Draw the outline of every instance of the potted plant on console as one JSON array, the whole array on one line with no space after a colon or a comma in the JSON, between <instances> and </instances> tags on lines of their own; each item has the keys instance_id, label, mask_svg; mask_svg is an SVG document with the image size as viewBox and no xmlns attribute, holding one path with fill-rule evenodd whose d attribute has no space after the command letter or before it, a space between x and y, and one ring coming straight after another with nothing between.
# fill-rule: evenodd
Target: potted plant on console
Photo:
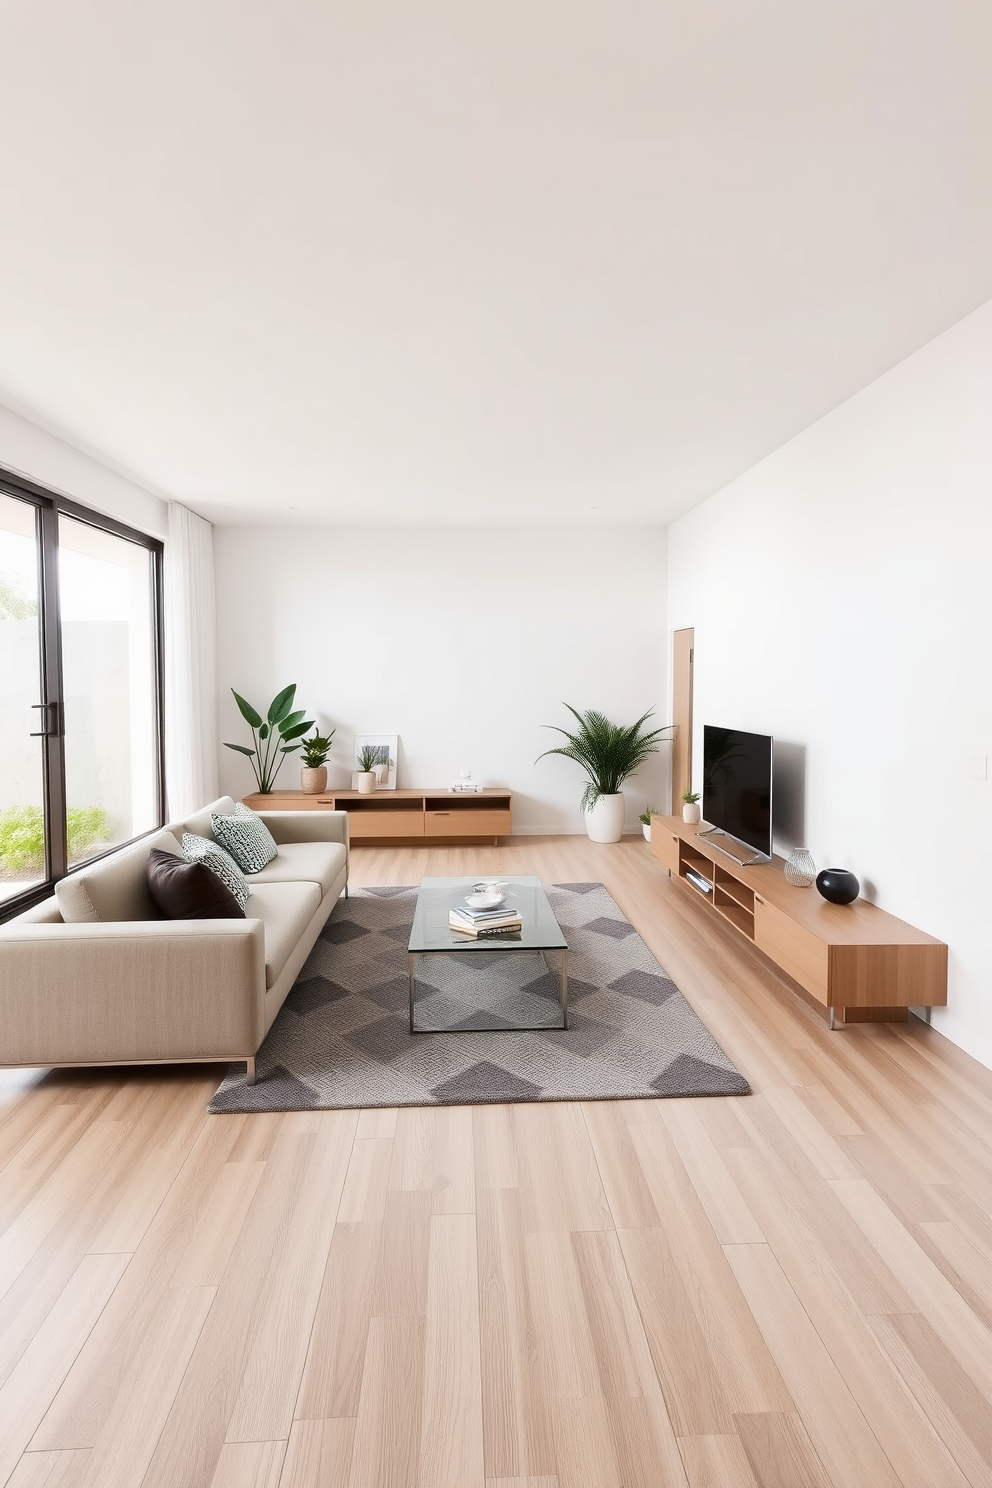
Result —
<instances>
[{"instance_id":1,"label":"potted plant on console","mask_svg":"<svg viewBox=\"0 0 992 1488\"><path fill-rule=\"evenodd\" d=\"M255 777L259 794L272 794L276 777L286 755L300 749L302 736L315 726L314 720L307 720L305 710L293 710L296 684L291 684L279 692L270 704L264 719L258 711L232 688L232 692L240 712L252 730L253 747L225 742L225 746L248 757Z\"/></svg>"},{"instance_id":2,"label":"potted plant on console","mask_svg":"<svg viewBox=\"0 0 992 1488\"><path fill-rule=\"evenodd\" d=\"M681 794L679 798L682 803L682 811L683 821L688 824L699 824L701 817L700 796L698 792L688 791Z\"/></svg>"},{"instance_id":3,"label":"potted plant on console","mask_svg":"<svg viewBox=\"0 0 992 1488\"><path fill-rule=\"evenodd\" d=\"M624 781L658 750L662 741L672 737L672 725L647 731L644 726L654 710L649 710L634 723L627 726L613 724L604 714L592 709L581 712L565 704L578 723L578 729L573 733L557 726L548 726L563 734L566 744L545 751L539 758L552 754L562 755L579 763L586 772L588 779L581 801L587 833L592 841L606 843L620 841L625 819L625 803L621 788Z\"/></svg>"},{"instance_id":4,"label":"potted plant on console","mask_svg":"<svg viewBox=\"0 0 992 1488\"><path fill-rule=\"evenodd\" d=\"M301 790L307 794L318 794L324 791L327 785L327 769L326 764L335 730L328 736L321 736L315 727L313 736L302 740Z\"/></svg>"},{"instance_id":5,"label":"potted plant on console","mask_svg":"<svg viewBox=\"0 0 992 1488\"><path fill-rule=\"evenodd\" d=\"M373 793L376 789L377 779L375 771L377 766L380 762L380 746L371 744L364 744L357 757L357 787L359 792L363 794Z\"/></svg>"},{"instance_id":6,"label":"potted plant on console","mask_svg":"<svg viewBox=\"0 0 992 1488\"><path fill-rule=\"evenodd\" d=\"M658 814L655 809L649 805L644 812L640 814L639 819L642 825L643 834L646 841L650 844L651 838L651 819L654 814Z\"/></svg>"}]
</instances>

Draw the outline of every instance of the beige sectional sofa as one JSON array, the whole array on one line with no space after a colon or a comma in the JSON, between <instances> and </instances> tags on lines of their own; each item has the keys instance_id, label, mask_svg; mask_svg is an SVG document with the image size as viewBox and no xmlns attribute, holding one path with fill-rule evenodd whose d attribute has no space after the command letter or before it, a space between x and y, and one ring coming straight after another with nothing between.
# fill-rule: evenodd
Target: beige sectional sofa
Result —
<instances>
[{"instance_id":1,"label":"beige sectional sofa","mask_svg":"<svg viewBox=\"0 0 992 1488\"><path fill-rule=\"evenodd\" d=\"M227 796L185 822L175 824L77 871L58 885L56 896L0 927L0 1066L83 1065L159 1062L247 1060L249 1081L254 1081L255 1054L342 891L347 892L349 836L347 812L261 812L278 846L278 856L260 872L246 875L251 886L246 919L165 920L148 893L145 873L148 854L154 846L178 853L183 830L210 837L210 813L230 814L235 806Z\"/></svg>"}]
</instances>

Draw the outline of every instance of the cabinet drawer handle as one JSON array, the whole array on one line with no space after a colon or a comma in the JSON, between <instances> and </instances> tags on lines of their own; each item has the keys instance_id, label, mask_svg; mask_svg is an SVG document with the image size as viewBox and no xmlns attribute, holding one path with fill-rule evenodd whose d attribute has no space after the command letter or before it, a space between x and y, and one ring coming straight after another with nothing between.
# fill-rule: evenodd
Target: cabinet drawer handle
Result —
<instances>
[{"instance_id":1,"label":"cabinet drawer handle","mask_svg":"<svg viewBox=\"0 0 992 1488\"><path fill-rule=\"evenodd\" d=\"M765 902L763 898L759 895L755 894L755 900L757 903L764 904Z\"/></svg>"},{"instance_id":2,"label":"cabinet drawer handle","mask_svg":"<svg viewBox=\"0 0 992 1488\"><path fill-rule=\"evenodd\" d=\"M450 815L450 812L446 811L434 811L432 814L436 816L446 816Z\"/></svg>"}]
</instances>

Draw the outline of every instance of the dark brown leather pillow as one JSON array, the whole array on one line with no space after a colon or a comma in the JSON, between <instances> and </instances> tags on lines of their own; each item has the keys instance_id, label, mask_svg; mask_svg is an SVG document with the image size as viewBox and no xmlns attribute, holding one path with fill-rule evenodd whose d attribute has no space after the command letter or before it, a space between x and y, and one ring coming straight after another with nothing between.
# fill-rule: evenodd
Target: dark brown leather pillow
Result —
<instances>
[{"instance_id":1,"label":"dark brown leather pillow","mask_svg":"<svg viewBox=\"0 0 992 1488\"><path fill-rule=\"evenodd\" d=\"M146 872L149 891L156 904L168 919L245 918L244 913L234 896L218 876L202 863L191 863L165 850L153 848L149 854Z\"/></svg>"}]
</instances>

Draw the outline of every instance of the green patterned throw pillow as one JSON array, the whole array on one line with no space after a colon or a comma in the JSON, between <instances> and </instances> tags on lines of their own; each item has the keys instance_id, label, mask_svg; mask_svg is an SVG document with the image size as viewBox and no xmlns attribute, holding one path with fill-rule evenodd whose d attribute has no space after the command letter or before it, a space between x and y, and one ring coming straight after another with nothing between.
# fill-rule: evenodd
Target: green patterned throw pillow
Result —
<instances>
[{"instance_id":1,"label":"green patterned throw pillow","mask_svg":"<svg viewBox=\"0 0 992 1488\"><path fill-rule=\"evenodd\" d=\"M186 861L201 863L216 875L235 898L242 912L246 912L250 887L239 866L225 849L216 842L186 831L181 839L182 854Z\"/></svg>"},{"instance_id":2,"label":"green patterned throw pillow","mask_svg":"<svg viewBox=\"0 0 992 1488\"><path fill-rule=\"evenodd\" d=\"M213 833L218 842L226 849L245 873L257 873L277 856L278 849L274 840L261 818L243 803L237 803L234 815L212 815L211 820Z\"/></svg>"}]
</instances>

